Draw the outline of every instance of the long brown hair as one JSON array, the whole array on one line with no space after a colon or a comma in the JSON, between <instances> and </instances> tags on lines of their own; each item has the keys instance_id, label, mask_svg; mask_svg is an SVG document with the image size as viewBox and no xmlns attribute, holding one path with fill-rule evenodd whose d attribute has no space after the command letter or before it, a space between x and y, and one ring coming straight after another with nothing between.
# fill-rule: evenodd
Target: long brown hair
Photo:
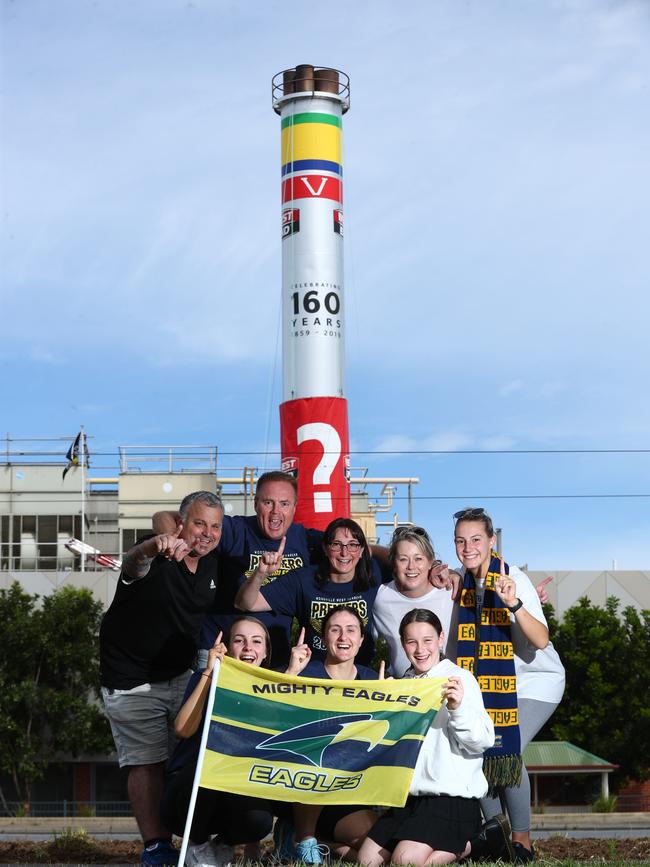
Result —
<instances>
[{"instance_id":1,"label":"long brown hair","mask_svg":"<svg viewBox=\"0 0 650 867\"><path fill-rule=\"evenodd\" d=\"M330 522L324 532L323 541L323 560L319 563L316 575L316 581L319 587L325 585L330 579L329 562L325 557L324 550L333 542L337 529L347 529L350 534L361 546L362 554L355 568L353 583L353 591L365 591L371 586L372 566L372 556L363 530L359 524L350 518L337 518Z\"/></svg>"}]
</instances>

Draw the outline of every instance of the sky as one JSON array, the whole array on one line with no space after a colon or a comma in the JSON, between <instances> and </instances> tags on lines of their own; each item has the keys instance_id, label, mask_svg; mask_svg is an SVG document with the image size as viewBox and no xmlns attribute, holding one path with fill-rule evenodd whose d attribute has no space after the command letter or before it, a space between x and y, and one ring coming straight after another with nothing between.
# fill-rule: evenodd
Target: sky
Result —
<instances>
[{"instance_id":1,"label":"sky","mask_svg":"<svg viewBox=\"0 0 650 867\"><path fill-rule=\"evenodd\" d=\"M1 0L1 37L0 430L14 438L73 436L84 424L96 474L114 473L120 444L207 444L219 446L219 466L272 468L279 464L281 249L279 230L279 120L271 106L271 76L303 62L343 69L351 78L351 110L344 116L346 373L353 472L365 466L371 476L417 476L413 518L430 531L443 559L454 562L451 514L467 504L485 506L502 529L505 559L540 569L650 569L650 400L648 215L650 196L650 3L630 0L411 0L410 4L363 0L334 6L246 0ZM406 503L400 498L385 517L406 518Z\"/></svg>"}]
</instances>

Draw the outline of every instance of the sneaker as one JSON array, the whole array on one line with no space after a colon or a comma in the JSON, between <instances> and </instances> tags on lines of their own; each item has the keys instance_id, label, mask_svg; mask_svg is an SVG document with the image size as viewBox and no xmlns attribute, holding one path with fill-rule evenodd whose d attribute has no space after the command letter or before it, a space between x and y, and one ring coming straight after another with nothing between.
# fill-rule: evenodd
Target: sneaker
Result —
<instances>
[{"instance_id":1,"label":"sneaker","mask_svg":"<svg viewBox=\"0 0 650 867\"><path fill-rule=\"evenodd\" d=\"M173 847L171 841L158 841L144 847L141 857L141 864L150 865L158 865L158 867L174 867L178 864L179 854L178 850Z\"/></svg>"},{"instance_id":2,"label":"sneaker","mask_svg":"<svg viewBox=\"0 0 650 867\"><path fill-rule=\"evenodd\" d=\"M275 824L273 831L273 837L275 845L275 854L276 858L282 861L290 861L294 860L295 853L294 832L294 827L292 822L286 819L277 818Z\"/></svg>"},{"instance_id":3,"label":"sneaker","mask_svg":"<svg viewBox=\"0 0 650 867\"><path fill-rule=\"evenodd\" d=\"M315 837L310 837L297 843L295 847L294 860L301 863L319 865L323 863L323 858L329 856L329 848L323 845L319 845Z\"/></svg>"},{"instance_id":4,"label":"sneaker","mask_svg":"<svg viewBox=\"0 0 650 867\"><path fill-rule=\"evenodd\" d=\"M498 814L483 825L479 834L470 841L471 851L468 857L474 861L484 858L494 861L499 860L512 863L515 859L515 852L510 839L511 829L510 824L506 816L502 814Z\"/></svg>"},{"instance_id":5,"label":"sneaker","mask_svg":"<svg viewBox=\"0 0 650 867\"><path fill-rule=\"evenodd\" d=\"M185 860L186 867L230 867L235 859L234 848L227 844L219 842L216 838L210 840L203 844L188 847Z\"/></svg>"},{"instance_id":6,"label":"sneaker","mask_svg":"<svg viewBox=\"0 0 650 867\"><path fill-rule=\"evenodd\" d=\"M527 849L521 842L513 842L514 856L514 862L520 864L531 862L535 860L535 855L534 851Z\"/></svg>"}]
</instances>

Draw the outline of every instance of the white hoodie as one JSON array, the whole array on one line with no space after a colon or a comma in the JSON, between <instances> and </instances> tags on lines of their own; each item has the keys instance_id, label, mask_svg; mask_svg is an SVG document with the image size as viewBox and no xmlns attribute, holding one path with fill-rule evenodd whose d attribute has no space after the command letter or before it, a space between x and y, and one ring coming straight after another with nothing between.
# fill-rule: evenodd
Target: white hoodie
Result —
<instances>
[{"instance_id":1,"label":"white hoodie","mask_svg":"<svg viewBox=\"0 0 650 867\"><path fill-rule=\"evenodd\" d=\"M464 695L459 707L454 710L448 709L445 701L440 707L427 733L417 760L410 789L410 795L442 794L470 798L481 798L487 793L488 784L482 770L483 752L493 746L495 739L493 722L485 710L477 682L473 675L444 658L425 675L430 678L447 678L452 675L460 676L464 690ZM404 677L416 677L411 667Z\"/></svg>"}]
</instances>

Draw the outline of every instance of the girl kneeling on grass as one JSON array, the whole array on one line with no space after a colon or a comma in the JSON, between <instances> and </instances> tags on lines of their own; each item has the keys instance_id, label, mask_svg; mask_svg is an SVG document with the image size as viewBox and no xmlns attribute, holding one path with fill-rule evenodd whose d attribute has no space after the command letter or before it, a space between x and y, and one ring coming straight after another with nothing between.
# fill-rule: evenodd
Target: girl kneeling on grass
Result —
<instances>
[{"instance_id":1,"label":"girl kneeling on grass","mask_svg":"<svg viewBox=\"0 0 650 867\"><path fill-rule=\"evenodd\" d=\"M293 810L293 825L283 817L276 825L274 835L276 842L276 855L282 860L299 862L309 865L322 864L324 851L347 861L357 861L357 849L378 816L367 805L331 805L325 806L296 803ZM320 630L326 650L325 661L311 659L311 648L304 643L305 629L301 630L297 645L293 648L287 673L320 679L343 681L379 679L377 672L358 663L356 659L364 639L364 620L355 606L344 604L332 607L322 620Z\"/></svg>"},{"instance_id":2,"label":"girl kneeling on grass","mask_svg":"<svg viewBox=\"0 0 650 867\"><path fill-rule=\"evenodd\" d=\"M226 653L232 658L253 666L267 667L271 654L270 637L266 626L254 617L242 615L232 623L227 646L221 642L221 631L209 652L206 670L195 672L188 685L185 701L175 720L175 731L180 740L168 765L161 809L163 821L178 837L183 835L192 791L211 679L216 660L222 661ZM199 788L190 833L192 843L187 850L186 863L189 867L229 867L234 861L234 844L245 843L254 848L256 843L271 831L276 803L267 800L203 788Z\"/></svg>"},{"instance_id":3,"label":"girl kneeling on grass","mask_svg":"<svg viewBox=\"0 0 650 867\"><path fill-rule=\"evenodd\" d=\"M439 618L428 609L413 609L404 616L399 627L400 640L411 665L403 677L423 677L448 678L443 687L443 701L425 737L415 768L409 796L404 807L390 809L371 829L359 852L359 862L370 867L391 863L422 867L453 862L470 853L470 840L479 832L481 821L479 799L487 793L488 785L482 771L483 753L494 744L494 726L484 707L478 684L472 675L449 661L441 654L444 638Z\"/></svg>"}]
</instances>

